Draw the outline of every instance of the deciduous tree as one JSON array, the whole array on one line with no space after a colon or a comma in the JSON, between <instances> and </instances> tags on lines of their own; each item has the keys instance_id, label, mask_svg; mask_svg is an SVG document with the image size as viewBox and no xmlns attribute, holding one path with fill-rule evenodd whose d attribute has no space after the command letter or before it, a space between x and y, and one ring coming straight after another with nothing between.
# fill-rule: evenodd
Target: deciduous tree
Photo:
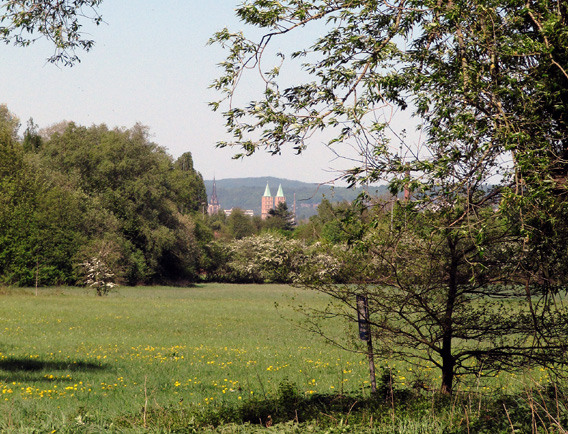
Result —
<instances>
[{"instance_id":1,"label":"deciduous tree","mask_svg":"<svg viewBox=\"0 0 568 434\"><path fill-rule=\"evenodd\" d=\"M387 181L394 196L406 189L414 195L383 227L385 239L371 235L378 222L375 218L354 237L374 262L360 269L362 282L372 269L371 285L360 286L359 291L371 294L373 322L392 343L391 354L412 359L415 348L442 370L442 391L451 392L455 373L482 364L503 368L530 363L566 362L562 333L566 326L566 309L555 309L554 299L566 283L557 258L562 255L553 238L564 239L561 222L566 213L566 176L568 172L568 72L568 5L557 0L454 0L340 1L320 0L271 2L250 0L236 10L241 20L266 31L258 41L250 41L242 33L218 32L213 39L229 50L221 77L212 84L226 98L211 104L215 110L222 109L232 140L218 145L239 147L241 157L263 147L276 154L287 145L302 153L314 133L325 129L331 147L347 143L361 150L361 163L345 174L349 183ZM269 57L273 43L315 26L320 36L291 52ZM409 111L419 121L421 138L417 144L406 140L404 130L397 130L391 119L402 111ZM261 71L259 94L242 99L238 85L249 71ZM345 303L352 317L355 292L352 286L342 287L314 284ZM288 53L293 63L304 58L300 73L286 71ZM517 332L498 342L490 338L509 328ZM550 258L538 252L557 250ZM514 311L500 315L507 305ZM479 316L467 316L474 310Z\"/></svg>"},{"instance_id":2,"label":"deciduous tree","mask_svg":"<svg viewBox=\"0 0 568 434\"><path fill-rule=\"evenodd\" d=\"M244 214L242 210L238 208L234 208L231 213L227 218L227 227L232 237L237 240L253 235L255 230L252 222L252 218Z\"/></svg>"}]
</instances>

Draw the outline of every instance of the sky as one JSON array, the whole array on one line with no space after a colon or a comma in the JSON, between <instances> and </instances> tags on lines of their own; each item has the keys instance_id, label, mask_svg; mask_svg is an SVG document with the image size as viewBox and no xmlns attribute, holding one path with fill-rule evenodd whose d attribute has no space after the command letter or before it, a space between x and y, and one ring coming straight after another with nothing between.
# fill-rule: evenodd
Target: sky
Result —
<instances>
[{"instance_id":1,"label":"sky","mask_svg":"<svg viewBox=\"0 0 568 434\"><path fill-rule=\"evenodd\" d=\"M214 32L226 27L235 31L245 28L235 15L234 9L242 1L226 0L105 0L99 11L104 21L103 25L86 27L96 46L89 53L78 52L81 62L70 68L45 62L54 50L45 40L25 48L0 44L0 104L4 103L22 122L21 134L29 117L41 128L65 120L87 126L104 123L110 127L130 127L139 122L149 127L153 141L162 146L175 158L188 151L193 155L195 168L207 179L272 176L309 182L324 183L336 179L341 171L354 165L351 161L339 157L324 145L321 138L314 138L302 155L295 155L291 147L275 157L261 151L250 157L238 160L231 159L238 150L215 148L217 142L228 138L220 112L211 112L208 102L218 99L220 95L207 87L219 74L218 64L224 59L224 52L219 46L208 46L207 42ZM355 157L350 151L341 150L341 155Z\"/></svg>"}]
</instances>

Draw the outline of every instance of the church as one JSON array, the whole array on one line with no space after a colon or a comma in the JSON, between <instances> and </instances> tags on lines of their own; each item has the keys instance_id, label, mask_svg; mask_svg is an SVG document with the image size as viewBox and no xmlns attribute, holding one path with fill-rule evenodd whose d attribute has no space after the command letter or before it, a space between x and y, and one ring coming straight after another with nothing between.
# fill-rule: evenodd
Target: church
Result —
<instances>
[{"instance_id":1,"label":"church","mask_svg":"<svg viewBox=\"0 0 568 434\"><path fill-rule=\"evenodd\" d=\"M216 182L215 177L213 181L212 193L208 206L207 212L209 216L210 215L217 214L221 208L220 209L220 204L217 196L216 187Z\"/></svg>"},{"instance_id":2,"label":"church","mask_svg":"<svg viewBox=\"0 0 568 434\"><path fill-rule=\"evenodd\" d=\"M286 203L286 198L283 192L282 186L280 183L277 193L275 197L272 197L269 186L267 181L266 188L264 194L261 199L261 217L263 220L267 218L270 210L276 207L281 203Z\"/></svg>"},{"instance_id":3,"label":"church","mask_svg":"<svg viewBox=\"0 0 568 434\"><path fill-rule=\"evenodd\" d=\"M261 217L263 220L267 218L270 210L277 207L281 203L286 203L286 198L280 183L276 196L273 197L270 190L268 182L267 183L264 194L261 198ZM222 209L218 198L216 188L216 181L214 177L213 183L212 192L208 205L207 212L210 216L217 213ZM252 210L244 210L245 215L249 215L252 216ZM223 211L229 216L232 210L232 209ZM295 202L294 204L294 215L295 213Z\"/></svg>"}]
</instances>

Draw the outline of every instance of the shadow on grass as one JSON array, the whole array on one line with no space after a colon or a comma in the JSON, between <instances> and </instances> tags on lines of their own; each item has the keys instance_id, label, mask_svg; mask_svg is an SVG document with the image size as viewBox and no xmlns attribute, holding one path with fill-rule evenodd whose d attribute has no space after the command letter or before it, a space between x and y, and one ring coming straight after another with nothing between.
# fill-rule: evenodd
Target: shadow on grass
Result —
<instances>
[{"instance_id":1,"label":"shadow on grass","mask_svg":"<svg viewBox=\"0 0 568 434\"><path fill-rule=\"evenodd\" d=\"M48 362L39 360L12 358L7 358L0 361L0 370L12 372L31 372L45 370L60 370L81 371L102 370L106 368L103 365L80 361L57 362Z\"/></svg>"},{"instance_id":2,"label":"shadow on grass","mask_svg":"<svg viewBox=\"0 0 568 434\"><path fill-rule=\"evenodd\" d=\"M335 427L339 425L368 423L372 414L376 420L390 419L392 410L390 399L380 395L373 396L345 395L336 393L307 395L300 392L294 384L285 381L280 384L277 396L261 398L249 398L233 405L229 404L214 405L188 411L175 406L150 408L145 416L148 423L156 427L169 426L173 431L185 429L190 422L195 428L210 426L215 427L226 424L246 424L269 427L274 424L291 423L295 424L314 423L320 427ZM415 402L413 393L401 390L394 398L396 405L406 407ZM141 419L141 415L135 415L129 421L134 424ZM432 404L429 399L425 404L429 409Z\"/></svg>"},{"instance_id":3,"label":"shadow on grass","mask_svg":"<svg viewBox=\"0 0 568 434\"><path fill-rule=\"evenodd\" d=\"M451 396L413 390L396 390L392 397L378 394L372 397L357 395L323 394L304 395L288 384L284 384L276 397L247 399L237 404L212 405L193 410L181 409L177 404L169 407L152 407L146 412L115 421L126 426L138 426L141 420L146 424L157 429L166 426L174 432L194 432L203 427L216 427L227 424L257 426L262 429L281 423L278 433L301 433L306 431L317 432L374 432L467 434L472 433L510 433L513 426L515 432L529 432L566 433L568 425L568 394L556 389L552 391L539 390L532 396L521 390L513 395L504 395L497 391L488 394L466 393ZM246 428L243 432L265 432L254 428ZM472 407L472 399L477 403Z\"/></svg>"},{"instance_id":4,"label":"shadow on grass","mask_svg":"<svg viewBox=\"0 0 568 434\"><path fill-rule=\"evenodd\" d=\"M18 381L22 382L27 381L56 381L56 378L51 379L38 374L55 371L63 371L82 372L103 370L107 368L103 365L81 361L45 361L22 358L7 358L0 361L0 380Z\"/></svg>"}]
</instances>

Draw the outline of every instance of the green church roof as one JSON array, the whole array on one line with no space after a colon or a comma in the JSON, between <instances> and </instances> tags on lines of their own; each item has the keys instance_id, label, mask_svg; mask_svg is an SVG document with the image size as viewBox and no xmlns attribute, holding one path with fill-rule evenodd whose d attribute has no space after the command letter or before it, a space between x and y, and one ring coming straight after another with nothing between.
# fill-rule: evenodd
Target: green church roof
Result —
<instances>
[{"instance_id":1,"label":"green church roof","mask_svg":"<svg viewBox=\"0 0 568 434\"><path fill-rule=\"evenodd\" d=\"M283 190L281 185L280 183L278 191L276 195L276 197L284 197L284 195Z\"/></svg>"},{"instance_id":2,"label":"green church roof","mask_svg":"<svg viewBox=\"0 0 568 434\"><path fill-rule=\"evenodd\" d=\"M266 197L271 197L271 194L268 183L267 184L267 185L263 196Z\"/></svg>"}]
</instances>

